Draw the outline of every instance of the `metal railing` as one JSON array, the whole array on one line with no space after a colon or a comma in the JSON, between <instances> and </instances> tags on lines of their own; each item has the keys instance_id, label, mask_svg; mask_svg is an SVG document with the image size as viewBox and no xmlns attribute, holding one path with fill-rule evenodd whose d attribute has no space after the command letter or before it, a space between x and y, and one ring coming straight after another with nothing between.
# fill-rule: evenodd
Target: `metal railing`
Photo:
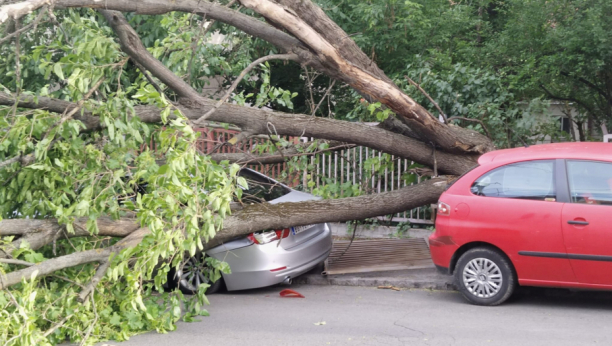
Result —
<instances>
[{"instance_id":1,"label":"metal railing","mask_svg":"<svg viewBox=\"0 0 612 346\"><path fill-rule=\"evenodd\" d=\"M404 175L409 172L414 162L393 156L391 156L383 171L374 172L372 163L368 163L368 159L376 158L382 159L383 153L366 147L356 147L337 151L327 154L320 154L310 158L314 170L302 172L302 186L307 187L309 181L313 181L315 185L311 188L305 188L311 191L327 184L337 184L341 186L348 182L353 185L357 185L367 193L378 193L396 190L411 185ZM432 224L431 217L431 210L429 206L422 206L393 216L390 221ZM419 176L414 183L419 183L421 180Z\"/></svg>"}]
</instances>

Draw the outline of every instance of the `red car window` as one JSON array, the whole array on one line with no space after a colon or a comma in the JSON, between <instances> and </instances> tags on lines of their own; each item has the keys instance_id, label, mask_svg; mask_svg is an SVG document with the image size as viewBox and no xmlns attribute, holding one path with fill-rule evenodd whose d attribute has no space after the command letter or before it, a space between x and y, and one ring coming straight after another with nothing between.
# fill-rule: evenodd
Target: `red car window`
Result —
<instances>
[{"instance_id":1,"label":"red car window","mask_svg":"<svg viewBox=\"0 0 612 346\"><path fill-rule=\"evenodd\" d=\"M612 163L599 162L593 161L568 161L567 164L571 198L572 203L596 204L603 205L612 205Z\"/></svg>"},{"instance_id":2,"label":"red car window","mask_svg":"<svg viewBox=\"0 0 612 346\"><path fill-rule=\"evenodd\" d=\"M476 195L488 197L521 198L523 199L542 200L554 200L556 197L556 191L554 177L554 161L548 160L536 160L506 165L493 170L483 175L474 182L471 187L471 192Z\"/></svg>"}]
</instances>

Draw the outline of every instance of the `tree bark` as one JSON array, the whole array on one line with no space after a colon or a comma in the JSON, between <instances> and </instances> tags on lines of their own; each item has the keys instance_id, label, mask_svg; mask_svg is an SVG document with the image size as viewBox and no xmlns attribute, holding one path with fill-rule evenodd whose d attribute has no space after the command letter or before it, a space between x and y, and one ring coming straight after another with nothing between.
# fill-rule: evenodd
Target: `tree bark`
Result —
<instances>
[{"instance_id":1,"label":"tree bark","mask_svg":"<svg viewBox=\"0 0 612 346\"><path fill-rule=\"evenodd\" d=\"M84 237L92 235L86 229L86 223L88 218L83 217L74 221L74 233L71 234L64 231L64 227L58 223L56 219L45 219L41 220L33 219L8 219L0 221L0 236L20 236L20 238L14 241L4 249L0 249L0 258L10 258L14 250L19 248L23 241L27 241L31 250L37 250L63 237ZM107 216L103 216L97 219L99 231L98 236L119 237L126 237L135 231L140 227L134 218L125 218L118 220L114 220Z\"/></svg>"},{"instance_id":2,"label":"tree bark","mask_svg":"<svg viewBox=\"0 0 612 346\"><path fill-rule=\"evenodd\" d=\"M294 226L305 225L327 222L342 222L398 213L417 207L437 202L440 195L446 187L450 177L440 177L390 192L346 198L292 203L284 203L272 205L266 203L249 206L224 220L224 229L214 238L206 243L206 247L210 248L245 234L265 229L282 229Z\"/></svg>"},{"instance_id":3,"label":"tree bark","mask_svg":"<svg viewBox=\"0 0 612 346\"><path fill-rule=\"evenodd\" d=\"M341 80L357 90L372 97L388 107L398 115L407 119L411 128L423 135L447 152L458 153L482 154L493 149L490 141L478 133L455 130L440 122L425 109L402 91L392 82L387 78L381 77L362 67L366 59L350 43L343 44L339 47L333 43L349 37L339 27L331 25L329 19L322 10L310 2L300 1L291 2L299 12L275 2L267 0L241 0L242 4L283 27L311 49L322 65L327 66L329 71L333 71L330 77ZM326 35L330 36L332 42L326 40ZM340 48L344 48L345 54L340 53ZM380 72L376 68L372 67L371 71ZM317 32L316 27L320 28L323 32ZM309 24L316 25L312 28Z\"/></svg>"},{"instance_id":4,"label":"tree bark","mask_svg":"<svg viewBox=\"0 0 612 346\"><path fill-rule=\"evenodd\" d=\"M37 9L45 5L50 3L50 0L28 0L26 1L20 2L3 6L0 7L0 24L1 24L10 19L17 19L32 12Z\"/></svg>"}]
</instances>

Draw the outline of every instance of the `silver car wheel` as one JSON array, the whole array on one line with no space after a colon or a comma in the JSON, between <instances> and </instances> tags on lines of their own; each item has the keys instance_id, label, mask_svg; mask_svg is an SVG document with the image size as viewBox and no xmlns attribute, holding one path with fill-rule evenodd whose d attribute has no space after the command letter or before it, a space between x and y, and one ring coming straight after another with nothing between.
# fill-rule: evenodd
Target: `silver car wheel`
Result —
<instances>
[{"instance_id":1,"label":"silver car wheel","mask_svg":"<svg viewBox=\"0 0 612 346\"><path fill-rule=\"evenodd\" d=\"M181 270L176 273L180 279L180 285L186 289L194 292L198 292L198 287L202 284L210 284L210 281L207 276L207 273L209 269L201 255L196 255L196 256L189 258Z\"/></svg>"},{"instance_id":2,"label":"silver car wheel","mask_svg":"<svg viewBox=\"0 0 612 346\"><path fill-rule=\"evenodd\" d=\"M463 283L467 290L475 296L481 298L489 298L495 296L501 289L503 281L502 273L497 264L490 260L485 258L477 258L473 259L465 265L462 275L463 279Z\"/></svg>"}]
</instances>

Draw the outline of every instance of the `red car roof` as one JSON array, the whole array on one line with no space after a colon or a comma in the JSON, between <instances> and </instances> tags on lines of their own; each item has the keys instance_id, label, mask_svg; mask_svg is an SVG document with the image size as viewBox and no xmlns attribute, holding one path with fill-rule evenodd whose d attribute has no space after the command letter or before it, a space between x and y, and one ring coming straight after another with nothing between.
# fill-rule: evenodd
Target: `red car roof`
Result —
<instances>
[{"instance_id":1,"label":"red car roof","mask_svg":"<svg viewBox=\"0 0 612 346\"><path fill-rule=\"evenodd\" d=\"M594 142L569 142L565 143L544 144L525 147L492 151L483 155L479 158L478 163L482 165L494 162L498 163L503 162L508 163L522 161L544 159L556 159L560 158L571 159L583 159L607 161L612 161L612 143Z\"/></svg>"}]
</instances>

